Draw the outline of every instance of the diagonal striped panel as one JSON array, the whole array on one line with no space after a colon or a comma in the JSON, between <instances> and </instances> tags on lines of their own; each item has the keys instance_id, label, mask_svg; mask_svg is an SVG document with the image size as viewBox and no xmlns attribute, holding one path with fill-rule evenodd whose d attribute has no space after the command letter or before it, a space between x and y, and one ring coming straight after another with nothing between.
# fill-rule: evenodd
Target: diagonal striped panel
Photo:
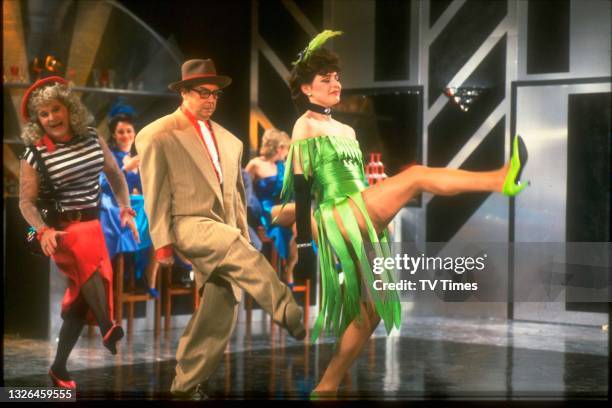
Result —
<instances>
[{"instance_id":1,"label":"diagonal striped panel","mask_svg":"<svg viewBox=\"0 0 612 408\"><path fill-rule=\"evenodd\" d=\"M426 234L428 242L448 242L471 217L491 194L489 193L471 193L448 197L437 196L431 199L427 205ZM501 119L488 134L480 145L474 151L461 167L462 169L475 171L490 170L501 166L504 162L504 149L505 119Z\"/></svg>"},{"instance_id":2,"label":"diagonal striped panel","mask_svg":"<svg viewBox=\"0 0 612 408\"><path fill-rule=\"evenodd\" d=\"M507 1L496 1L486 2L470 0L464 4L431 44L429 51L428 90L428 106L432 105L451 79L476 51L507 14Z\"/></svg>"},{"instance_id":3,"label":"diagonal striped panel","mask_svg":"<svg viewBox=\"0 0 612 408\"><path fill-rule=\"evenodd\" d=\"M67 72L74 69L75 75L73 79L77 86L85 86L89 76L112 10L112 6L106 2L96 1L83 1L78 3L77 16L67 63Z\"/></svg>"},{"instance_id":4,"label":"diagonal striped panel","mask_svg":"<svg viewBox=\"0 0 612 408\"><path fill-rule=\"evenodd\" d=\"M258 85L259 83L259 94L258 107L263 111L273 124L280 129L290 133L294 120L297 118L295 109L292 102L289 90L283 78L279 76L270 63L260 55Z\"/></svg>"},{"instance_id":5,"label":"diagonal striped panel","mask_svg":"<svg viewBox=\"0 0 612 408\"><path fill-rule=\"evenodd\" d=\"M485 87L486 91L467 112L460 111L456 105L447 103L431 123L428 128L428 164L435 167L446 166L455 156L481 126L485 120L498 106L505 99L506 63L506 36L503 36L463 84L463 86L478 86Z\"/></svg>"},{"instance_id":6,"label":"diagonal striped panel","mask_svg":"<svg viewBox=\"0 0 612 408\"><path fill-rule=\"evenodd\" d=\"M291 62L295 60L299 51L307 44L311 37L310 33L304 30L302 26L296 20L291 12L285 7L281 1L275 0L270 1L259 1L258 20L259 34L274 51L285 66L290 67Z\"/></svg>"},{"instance_id":7,"label":"diagonal striped panel","mask_svg":"<svg viewBox=\"0 0 612 408\"><path fill-rule=\"evenodd\" d=\"M430 7L429 22L431 28L434 24L443 13L454 0L430 0Z\"/></svg>"},{"instance_id":8,"label":"diagonal striped panel","mask_svg":"<svg viewBox=\"0 0 612 408\"><path fill-rule=\"evenodd\" d=\"M296 116L288 87L288 79L292 61L296 60L297 54L320 29L323 19L323 1L281 0L260 1L251 0L251 42L250 97L251 101L249 134L250 152L255 155L259 146L259 134L260 128L276 127L290 133L292 124ZM284 35L277 35L280 31Z\"/></svg>"},{"instance_id":9,"label":"diagonal striped panel","mask_svg":"<svg viewBox=\"0 0 612 408\"><path fill-rule=\"evenodd\" d=\"M308 18L302 11L301 7L297 5L295 1L291 0L282 0L282 4L293 17L294 19L301 27L306 33L312 37L316 35L318 31L316 27L312 24ZM304 3L300 6L304 7Z\"/></svg>"}]
</instances>

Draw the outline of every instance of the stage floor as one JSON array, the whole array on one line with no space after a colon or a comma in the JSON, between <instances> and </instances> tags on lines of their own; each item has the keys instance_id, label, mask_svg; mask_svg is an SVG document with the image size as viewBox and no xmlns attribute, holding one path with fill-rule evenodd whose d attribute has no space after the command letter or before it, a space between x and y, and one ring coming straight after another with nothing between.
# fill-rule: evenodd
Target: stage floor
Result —
<instances>
[{"instance_id":1,"label":"stage floor","mask_svg":"<svg viewBox=\"0 0 612 408\"><path fill-rule=\"evenodd\" d=\"M400 333L387 337L381 324L343 383L338 398L399 399L446 398L452 399L565 398L606 398L608 369L607 332L595 327L519 322L410 317L405 319ZM321 375L333 351L333 342L329 338L312 345L295 341L276 326L271 334L269 322L255 323L249 331L243 321L239 322L222 362L209 382L209 393L212 398L274 398L305 399ZM81 337L70 358L68 367L78 384L77 399L168 399L175 366L174 354L182 329L174 329L154 339L153 332L138 333L123 341L118 356L112 356L102 347L100 335ZM4 372L5 386L49 387L51 383L46 374L55 354L55 343L5 336L4 341Z\"/></svg>"}]
</instances>

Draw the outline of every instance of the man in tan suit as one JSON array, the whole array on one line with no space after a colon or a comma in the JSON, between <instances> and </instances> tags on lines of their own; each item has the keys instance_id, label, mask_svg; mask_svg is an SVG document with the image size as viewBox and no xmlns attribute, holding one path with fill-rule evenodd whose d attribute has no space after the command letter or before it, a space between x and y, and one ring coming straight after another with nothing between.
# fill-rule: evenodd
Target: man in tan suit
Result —
<instances>
[{"instance_id":1,"label":"man in tan suit","mask_svg":"<svg viewBox=\"0 0 612 408\"><path fill-rule=\"evenodd\" d=\"M280 282L271 266L260 253L250 245L246 218L245 193L241 173L242 142L218 124L210 120L222 89L231 83L231 77L217 75L212 59L186 61L182 67L182 80L171 84L169 88L182 94L182 104L175 112L153 122L140 131L135 140L141 159L140 167L150 231L158 260L165 264L172 263L174 250L183 255L193 264L198 291L203 294L199 309L195 311L180 340L176 355L177 362L176 373L171 389L173 394L197 398L204 393L207 380L218 364L233 330L236 321L242 290L250 294L275 322L286 328L294 338L303 339L305 335L301 311L287 286Z\"/></svg>"}]
</instances>

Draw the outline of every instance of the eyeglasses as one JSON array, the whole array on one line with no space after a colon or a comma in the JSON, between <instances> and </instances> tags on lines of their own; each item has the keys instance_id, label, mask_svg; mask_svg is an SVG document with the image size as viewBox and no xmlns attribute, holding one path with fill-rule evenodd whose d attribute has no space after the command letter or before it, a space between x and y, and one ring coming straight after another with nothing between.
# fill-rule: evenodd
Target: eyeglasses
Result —
<instances>
[{"instance_id":1,"label":"eyeglasses","mask_svg":"<svg viewBox=\"0 0 612 408\"><path fill-rule=\"evenodd\" d=\"M208 89L204 88L199 89L197 88L192 88L191 90L199 94L199 96L203 99L208 99L212 94L217 100L223 93L223 91L219 89L217 90L212 91Z\"/></svg>"}]
</instances>

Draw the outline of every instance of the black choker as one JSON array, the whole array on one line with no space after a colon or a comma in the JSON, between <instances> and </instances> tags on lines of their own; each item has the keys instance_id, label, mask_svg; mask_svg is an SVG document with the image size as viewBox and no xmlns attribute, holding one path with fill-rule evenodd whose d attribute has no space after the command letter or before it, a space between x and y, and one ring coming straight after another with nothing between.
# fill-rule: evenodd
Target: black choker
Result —
<instances>
[{"instance_id":1,"label":"black choker","mask_svg":"<svg viewBox=\"0 0 612 408\"><path fill-rule=\"evenodd\" d=\"M327 115L331 115L331 108L321 106L321 105L316 104L309 102L307 102L307 109L320 114Z\"/></svg>"}]
</instances>

